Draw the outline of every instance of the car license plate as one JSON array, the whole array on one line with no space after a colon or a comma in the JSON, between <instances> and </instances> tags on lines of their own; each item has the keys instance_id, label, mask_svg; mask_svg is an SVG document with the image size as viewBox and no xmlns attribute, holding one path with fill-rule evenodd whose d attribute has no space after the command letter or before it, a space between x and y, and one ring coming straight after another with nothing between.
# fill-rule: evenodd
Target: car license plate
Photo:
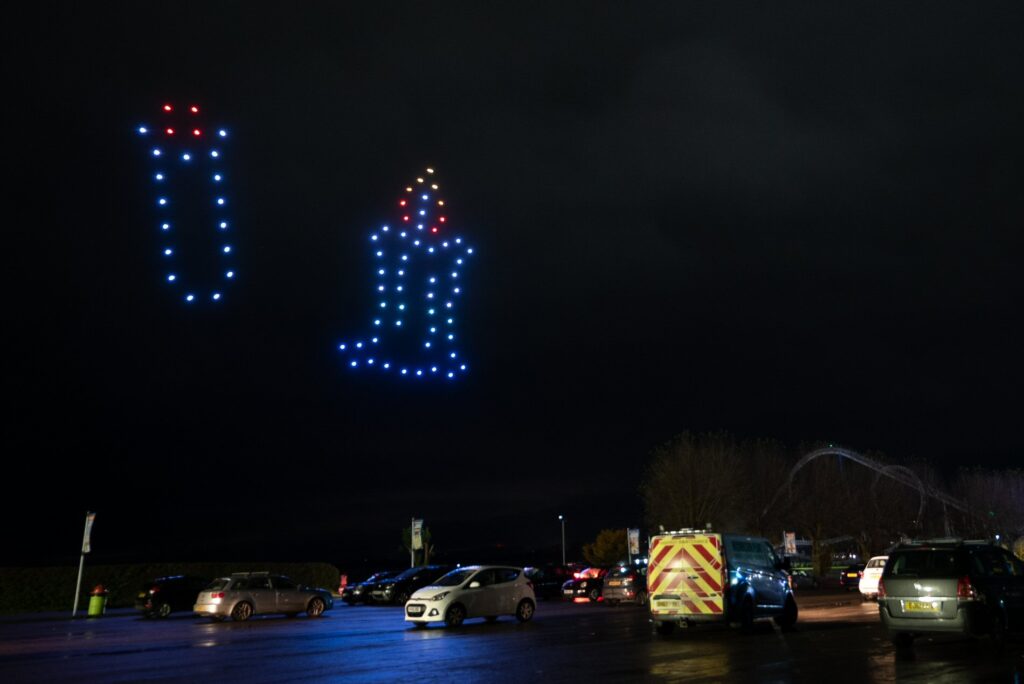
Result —
<instances>
[{"instance_id":1,"label":"car license plate","mask_svg":"<svg viewBox=\"0 0 1024 684\"><path fill-rule=\"evenodd\" d=\"M424 610L423 606L412 605L407 608L408 615L413 616L419 616L423 614Z\"/></svg>"},{"instance_id":2,"label":"car license plate","mask_svg":"<svg viewBox=\"0 0 1024 684\"><path fill-rule=\"evenodd\" d=\"M932 613L939 612L942 606L937 602L906 601L904 604L904 609L908 612L927 612Z\"/></svg>"},{"instance_id":3,"label":"car license plate","mask_svg":"<svg viewBox=\"0 0 1024 684\"><path fill-rule=\"evenodd\" d=\"M566 595L572 595L574 591L570 590L563 590L563 594Z\"/></svg>"},{"instance_id":4,"label":"car license plate","mask_svg":"<svg viewBox=\"0 0 1024 684\"><path fill-rule=\"evenodd\" d=\"M619 586L621 585L621 581L617 580L613 580L608 582L609 587L610 586Z\"/></svg>"},{"instance_id":5,"label":"car license plate","mask_svg":"<svg viewBox=\"0 0 1024 684\"><path fill-rule=\"evenodd\" d=\"M856 578L858 575L855 573L847 573L847 577L850 578Z\"/></svg>"}]
</instances>

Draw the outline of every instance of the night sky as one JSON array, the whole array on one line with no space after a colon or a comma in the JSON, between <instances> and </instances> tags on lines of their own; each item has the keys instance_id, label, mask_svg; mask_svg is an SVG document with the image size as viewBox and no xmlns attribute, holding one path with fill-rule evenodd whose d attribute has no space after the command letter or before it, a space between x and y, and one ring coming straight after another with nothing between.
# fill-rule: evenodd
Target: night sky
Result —
<instances>
[{"instance_id":1,"label":"night sky","mask_svg":"<svg viewBox=\"0 0 1024 684\"><path fill-rule=\"evenodd\" d=\"M424 516L440 548L464 563L477 548L555 549L564 512L572 545L591 539L600 528L642 523L637 487L649 450L685 429L778 439L794 447L819 440L930 462L947 475L966 465L1003 467L1020 464L1021 276L1024 158L1024 46L1020 3L874 3L839 9L832 3L353 3L67 3L44 3L5 22L6 146L7 392L3 563L75 560L85 510L96 510L97 559L325 559L341 564L388 556L411 515ZM346 368L335 344L367 328L375 291L369 233L390 219L401 191L428 165L438 169L453 227L478 249L466 273L460 333L473 370L463 381L410 382ZM229 160L238 280L219 306L186 307L164 282L146 149L133 130L166 103L197 104L232 130Z\"/></svg>"}]
</instances>

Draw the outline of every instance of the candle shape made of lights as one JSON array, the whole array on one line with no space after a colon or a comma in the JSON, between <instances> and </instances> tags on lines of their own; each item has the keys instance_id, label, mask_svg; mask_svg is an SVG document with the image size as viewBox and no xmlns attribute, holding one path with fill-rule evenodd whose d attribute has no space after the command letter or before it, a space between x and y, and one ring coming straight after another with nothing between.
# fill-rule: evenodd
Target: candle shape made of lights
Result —
<instances>
[{"instance_id":1,"label":"candle shape made of lights","mask_svg":"<svg viewBox=\"0 0 1024 684\"><path fill-rule=\"evenodd\" d=\"M223 169L224 149L229 133L223 128L209 125L199 105L180 107L164 103L156 125L145 124L137 127L136 132L145 142L154 194L153 201L164 281L187 304L222 301L227 284L235 279L234 247L230 238L233 226L229 216L229 204L226 192L227 178Z\"/></svg>"},{"instance_id":2,"label":"candle shape made of lights","mask_svg":"<svg viewBox=\"0 0 1024 684\"><path fill-rule=\"evenodd\" d=\"M374 267L373 302L370 332L363 337L337 344L349 369L376 370L402 378L416 379L435 378L452 380L466 373L469 366L461 351L458 329L458 304L464 294L463 268L475 252L463 238L451 232L446 203L441 194L434 169L428 167L424 174L406 187L394 206L394 220L382 226L369 237Z\"/></svg>"}]
</instances>

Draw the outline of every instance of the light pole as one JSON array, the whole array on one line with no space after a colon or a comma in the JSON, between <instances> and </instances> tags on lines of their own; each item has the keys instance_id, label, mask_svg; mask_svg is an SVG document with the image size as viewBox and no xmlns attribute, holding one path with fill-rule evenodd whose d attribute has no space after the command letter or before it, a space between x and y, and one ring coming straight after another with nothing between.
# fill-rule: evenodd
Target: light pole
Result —
<instances>
[{"instance_id":1,"label":"light pole","mask_svg":"<svg viewBox=\"0 0 1024 684\"><path fill-rule=\"evenodd\" d=\"M564 567L566 563L565 546L565 519L564 515L559 515L558 517L561 523L562 554L562 564Z\"/></svg>"}]
</instances>

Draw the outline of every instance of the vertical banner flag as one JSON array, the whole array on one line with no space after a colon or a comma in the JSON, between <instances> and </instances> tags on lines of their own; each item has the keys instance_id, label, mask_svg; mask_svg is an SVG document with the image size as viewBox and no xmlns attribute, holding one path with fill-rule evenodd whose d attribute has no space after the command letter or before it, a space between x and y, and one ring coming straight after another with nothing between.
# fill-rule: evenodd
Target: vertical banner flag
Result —
<instances>
[{"instance_id":1,"label":"vertical banner flag","mask_svg":"<svg viewBox=\"0 0 1024 684\"><path fill-rule=\"evenodd\" d=\"M82 554L90 553L91 549L91 532L96 513L90 511L87 515L85 525L82 548Z\"/></svg>"},{"instance_id":2,"label":"vertical banner flag","mask_svg":"<svg viewBox=\"0 0 1024 684\"><path fill-rule=\"evenodd\" d=\"M632 555L639 555L640 551L639 544L639 528L629 528L628 533L629 553Z\"/></svg>"},{"instance_id":3,"label":"vertical banner flag","mask_svg":"<svg viewBox=\"0 0 1024 684\"><path fill-rule=\"evenodd\" d=\"M411 541L413 550L421 550L423 547L422 533L423 519L412 519L412 530Z\"/></svg>"},{"instance_id":4,"label":"vertical banner flag","mask_svg":"<svg viewBox=\"0 0 1024 684\"><path fill-rule=\"evenodd\" d=\"M796 543L796 537L795 532L784 532L785 548L785 555L793 556L797 554Z\"/></svg>"}]
</instances>

